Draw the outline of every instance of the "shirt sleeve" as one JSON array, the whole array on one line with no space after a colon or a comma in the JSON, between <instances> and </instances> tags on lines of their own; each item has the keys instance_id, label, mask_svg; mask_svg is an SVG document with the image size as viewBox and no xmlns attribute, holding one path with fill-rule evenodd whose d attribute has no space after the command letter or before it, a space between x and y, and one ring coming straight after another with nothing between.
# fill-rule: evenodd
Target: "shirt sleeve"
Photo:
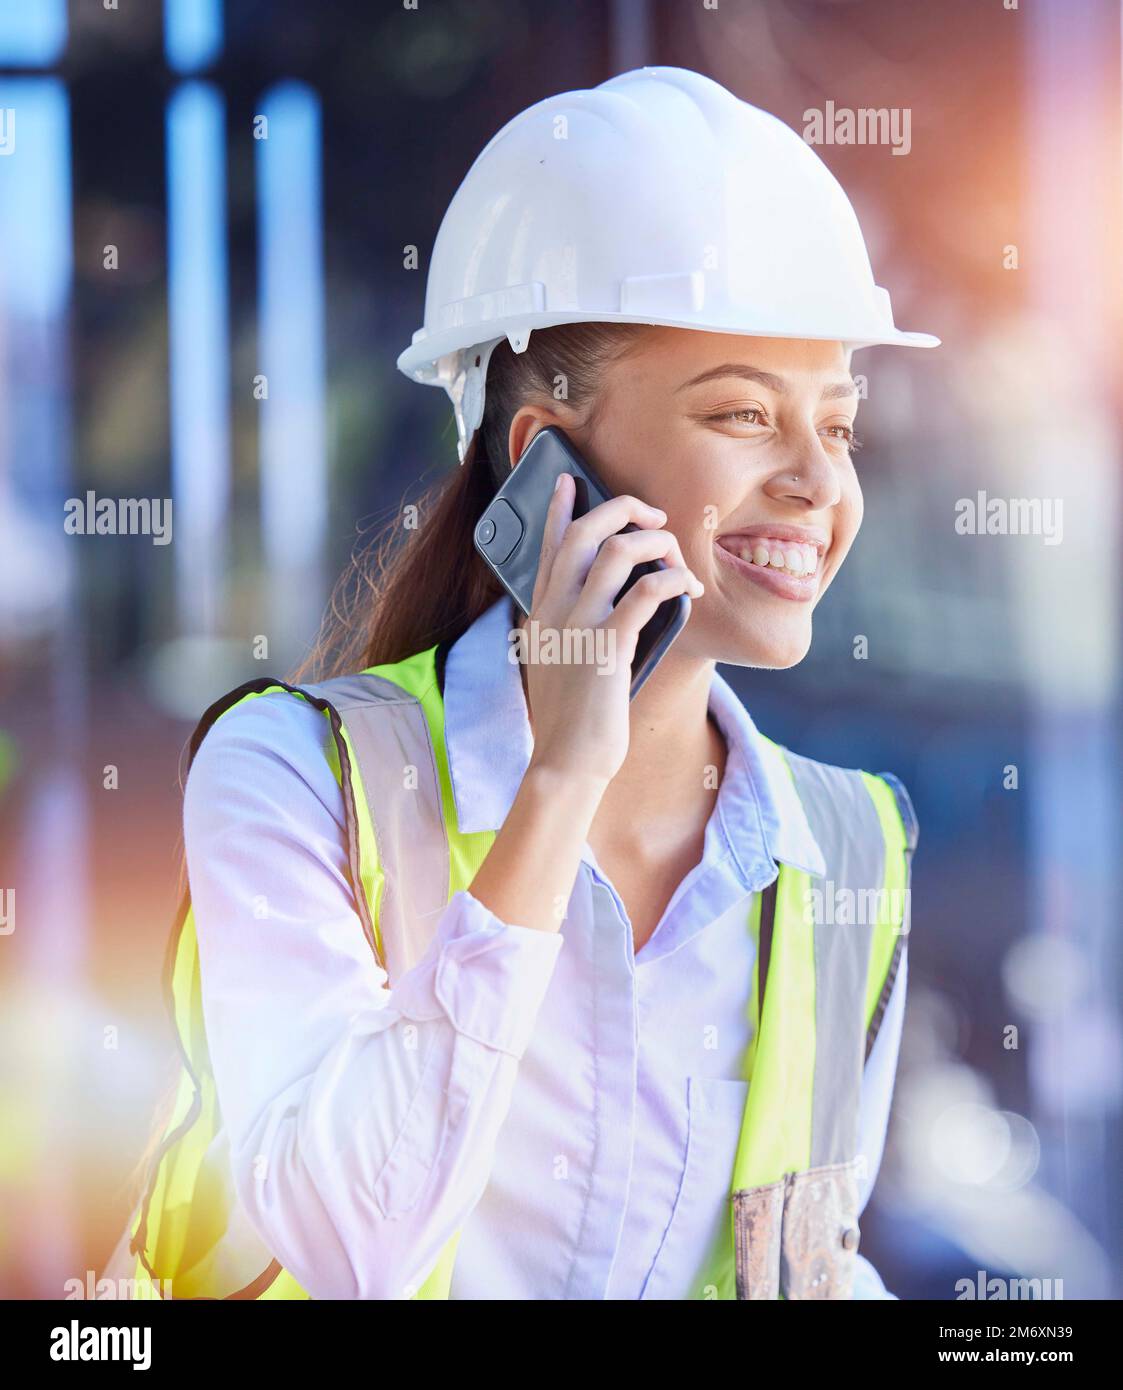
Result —
<instances>
[{"instance_id":1,"label":"shirt sleeve","mask_svg":"<svg viewBox=\"0 0 1123 1390\"><path fill-rule=\"evenodd\" d=\"M859 1154L865 1159L859 1177L859 1215L864 1211L878 1175L887 1132L903 1025L905 997L907 990L907 949L906 945L883 1019L865 1068L860 1101L859 1130ZM895 1299L896 1295L887 1291L873 1264L858 1254L854 1293L854 1299Z\"/></svg>"},{"instance_id":2,"label":"shirt sleeve","mask_svg":"<svg viewBox=\"0 0 1123 1390\"><path fill-rule=\"evenodd\" d=\"M444 910L427 953L391 989L364 936L348 877L342 795L325 753L328 724L321 713L291 695L273 694L250 700L223 717L203 739L185 789L185 846L199 948L203 1011L217 1092L229 1136L234 1185L249 1220L276 1258L314 1298L408 1298L421 1286L448 1240L460 1230L485 1188L517 1073L562 944L562 935L501 923L465 890Z\"/></svg>"}]
</instances>

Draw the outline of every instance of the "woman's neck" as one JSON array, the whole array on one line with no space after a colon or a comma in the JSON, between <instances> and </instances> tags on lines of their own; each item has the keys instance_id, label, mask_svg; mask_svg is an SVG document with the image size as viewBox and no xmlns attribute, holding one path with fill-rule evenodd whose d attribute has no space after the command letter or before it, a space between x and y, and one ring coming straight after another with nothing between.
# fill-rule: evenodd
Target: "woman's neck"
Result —
<instances>
[{"instance_id":1,"label":"woman's neck","mask_svg":"<svg viewBox=\"0 0 1123 1390\"><path fill-rule=\"evenodd\" d=\"M665 656L631 704L628 754L602 796L586 838L626 907L632 927L634 950L638 953L657 927L678 884L703 856L706 828L715 806L726 763L726 743L715 722L708 717L709 694L716 663L693 660L673 651ZM527 696L526 667L520 668L524 692Z\"/></svg>"},{"instance_id":2,"label":"woman's neck","mask_svg":"<svg viewBox=\"0 0 1123 1390\"><path fill-rule=\"evenodd\" d=\"M717 662L688 657L673 649L665 655L632 702L628 753L602 798L598 815L598 837L604 838L606 826L614 841L650 844L675 835L670 826L677 823L681 833L690 834L689 826L704 828L724 772L727 749L723 735L708 714L709 693ZM519 668L528 711L530 706L525 667ZM528 619L511 606L515 623L524 628ZM655 833L660 826L668 827L668 835Z\"/></svg>"},{"instance_id":3,"label":"woman's neck","mask_svg":"<svg viewBox=\"0 0 1123 1390\"><path fill-rule=\"evenodd\" d=\"M710 688L716 663L679 658L672 652L666 656L632 702L629 748L624 762L611 783L601 804L602 822L634 827L641 833L644 825L667 818L689 821L696 818L703 808L711 807L725 767L726 743L715 723L707 717Z\"/></svg>"},{"instance_id":4,"label":"woman's neck","mask_svg":"<svg viewBox=\"0 0 1123 1390\"><path fill-rule=\"evenodd\" d=\"M677 887L703 856L707 825L714 810L726 762L726 744L714 721L706 717L714 663L673 662L669 653L632 703L629 749L625 760L603 796L587 839L625 906L632 927L634 951L638 953L656 930Z\"/></svg>"}]
</instances>

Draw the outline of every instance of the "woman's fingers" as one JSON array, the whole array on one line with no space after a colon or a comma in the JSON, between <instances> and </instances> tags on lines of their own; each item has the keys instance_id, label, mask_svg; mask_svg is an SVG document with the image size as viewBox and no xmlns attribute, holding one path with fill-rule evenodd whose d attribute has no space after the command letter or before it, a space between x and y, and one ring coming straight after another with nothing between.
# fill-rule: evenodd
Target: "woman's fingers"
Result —
<instances>
[{"instance_id":1,"label":"woman's fingers","mask_svg":"<svg viewBox=\"0 0 1123 1390\"><path fill-rule=\"evenodd\" d=\"M640 630L653 616L660 604L681 594L699 595L703 588L687 567L679 566L663 569L641 577L637 581L616 606L608 620L601 625L616 630L621 658L631 661Z\"/></svg>"},{"instance_id":2,"label":"woman's fingers","mask_svg":"<svg viewBox=\"0 0 1123 1390\"><path fill-rule=\"evenodd\" d=\"M666 514L628 494L616 496L574 520L577 481L564 474L547 510L531 616L546 629L596 631L595 656L583 645L575 656L527 658L527 696L534 727L534 761L541 768L576 769L596 782L615 775L626 754L629 736L630 667L640 630L662 602L685 592L700 596L703 588L685 564L677 539L665 530ZM614 609L613 602L636 569L657 562L661 568L639 577ZM600 638L606 633L608 652L603 652Z\"/></svg>"},{"instance_id":3,"label":"woman's fingers","mask_svg":"<svg viewBox=\"0 0 1123 1390\"><path fill-rule=\"evenodd\" d=\"M596 506L583 516L570 522L552 559L551 575L548 589L543 591L543 599L553 614L569 613L577 603L580 593L602 543L630 523L645 529L657 529L666 522L666 513L627 494L622 494Z\"/></svg>"},{"instance_id":4,"label":"woman's fingers","mask_svg":"<svg viewBox=\"0 0 1123 1390\"><path fill-rule=\"evenodd\" d=\"M679 544L672 533L659 529L655 530L635 530L610 536L603 542L591 567L570 619L575 626L590 626L602 623L611 614L613 602L636 566L658 560L673 568L686 568ZM693 596L700 596L702 586L695 581L691 589Z\"/></svg>"},{"instance_id":5,"label":"woman's fingers","mask_svg":"<svg viewBox=\"0 0 1123 1390\"><path fill-rule=\"evenodd\" d=\"M537 612L548 588L555 558L564 535L572 517L572 510L576 494L575 481L572 475L563 472L558 478L556 487L547 510L543 539L532 600L532 611Z\"/></svg>"}]
</instances>

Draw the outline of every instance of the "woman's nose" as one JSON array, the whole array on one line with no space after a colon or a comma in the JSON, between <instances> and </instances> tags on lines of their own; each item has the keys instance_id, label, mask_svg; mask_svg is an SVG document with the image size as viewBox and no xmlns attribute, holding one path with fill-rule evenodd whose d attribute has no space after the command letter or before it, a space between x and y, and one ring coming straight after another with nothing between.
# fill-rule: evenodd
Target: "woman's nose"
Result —
<instances>
[{"instance_id":1,"label":"woman's nose","mask_svg":"<svg viewBox=\"0 0 1123 1390\"><path fill-rule=\"evenodd\" d=\"M825 509L834 506L841 499L841 484L836 464L827 454L817 434L813 434L810 440L804 440L788 451L766 480L763 488L770 497L801 502L809 509Z\"/></svg>"}]
</instances>

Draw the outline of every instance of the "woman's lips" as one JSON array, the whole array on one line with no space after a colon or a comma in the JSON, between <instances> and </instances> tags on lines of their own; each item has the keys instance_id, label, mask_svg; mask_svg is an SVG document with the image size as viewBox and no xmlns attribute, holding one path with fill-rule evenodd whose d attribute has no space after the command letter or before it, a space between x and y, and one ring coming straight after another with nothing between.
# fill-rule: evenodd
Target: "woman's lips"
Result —
<instances>
[{"instance_id":1,"label":"woman's lips","mask_svg":"<svg viewBox=\"0 0 1123 1390\"><path fill-rule=\"evenodd\" d=\"M790 540L783 546L783 551L789 562L783 567L753 562L730 549L729 544L761 553L756 539L745 537L729 537L725 543L718 539L715 547L724 563L762 588L780 597L797 602L810 602L819 591L822 559L818 546L814 544L798 544ZM814 566L809 573L793 573L794 568L805 568L811 562ZM773 554L777 554L777 547L770 544L769 549Z\"/></svg>"}]
</instances>

